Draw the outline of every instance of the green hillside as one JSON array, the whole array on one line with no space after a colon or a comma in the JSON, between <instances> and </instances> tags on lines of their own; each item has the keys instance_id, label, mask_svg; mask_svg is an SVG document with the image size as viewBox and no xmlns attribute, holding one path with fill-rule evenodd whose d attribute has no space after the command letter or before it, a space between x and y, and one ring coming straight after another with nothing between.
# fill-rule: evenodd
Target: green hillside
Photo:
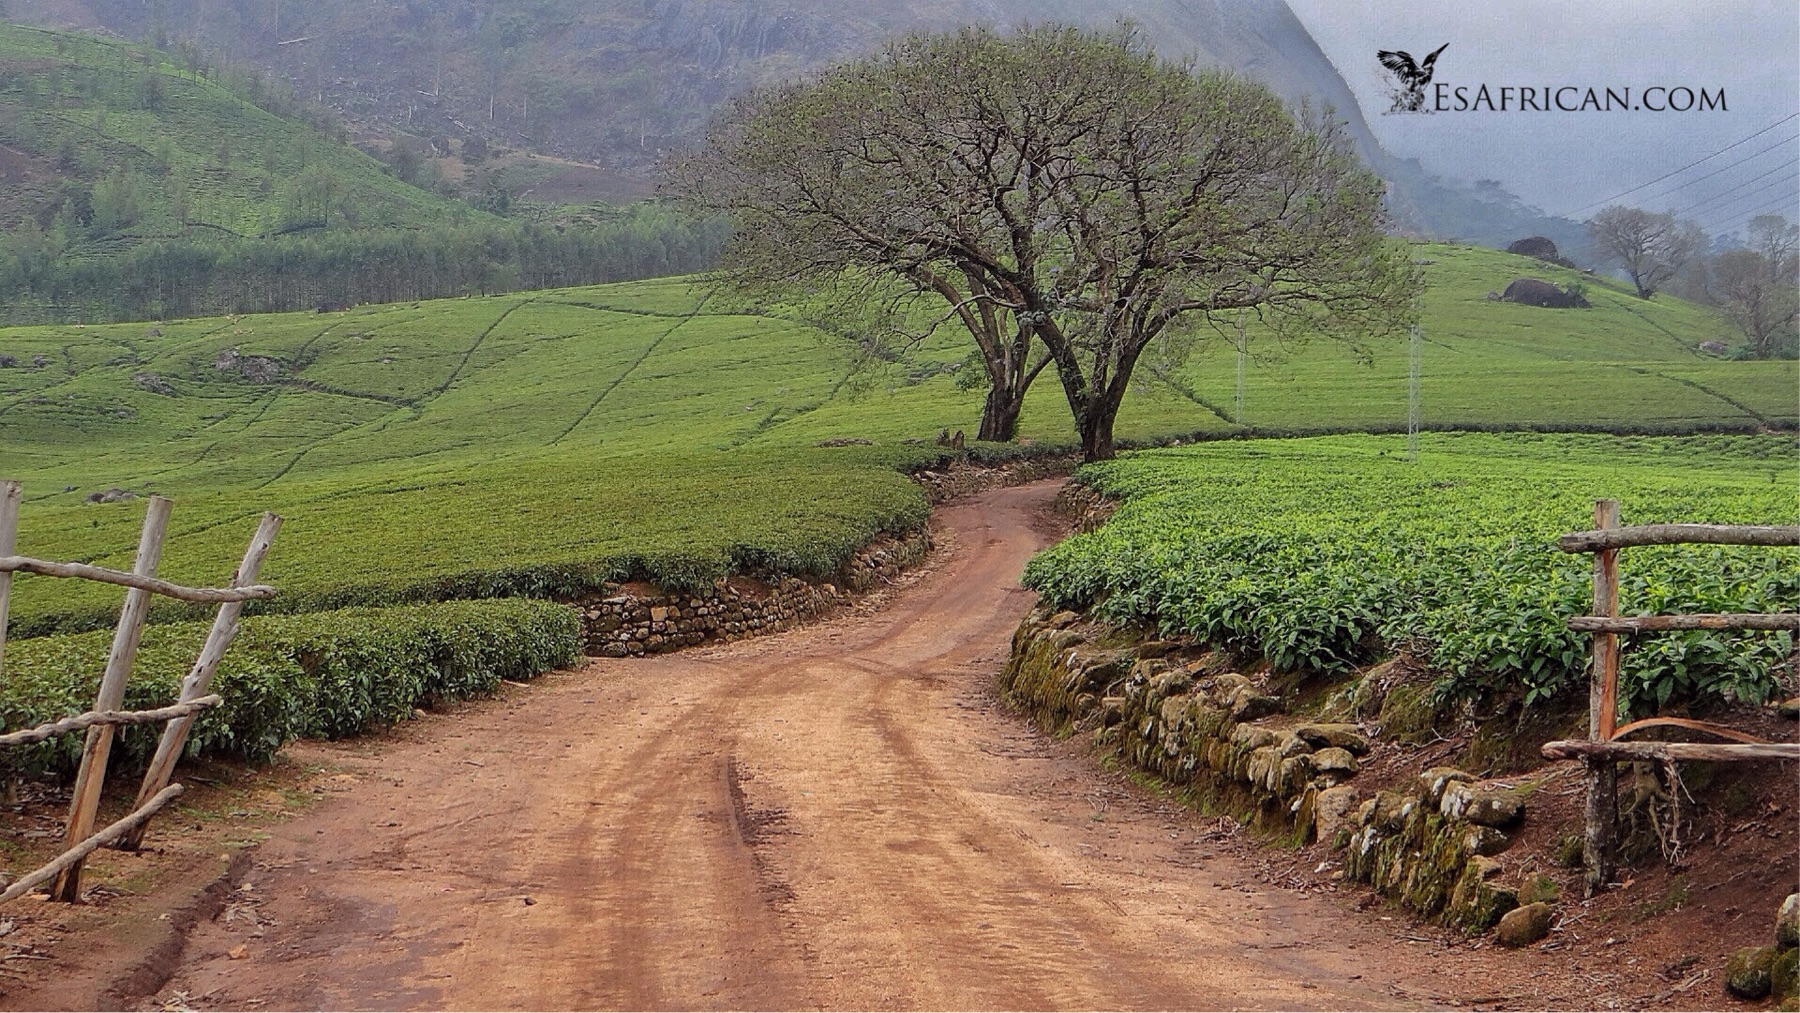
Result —
<instances>
[{"instance_id":1,"label":"green hillside","mask_svg":"<svg viewBox=\"0 0 1800 1013\"><path fill-rule=\"evenodd\" d=\"M235 237L261 237L315 229L416 228L485 216L463 204L408 185L385 172L382 163L296 118L298 108L273 96L262 83L231 72L176 65L168 54L121 42L0 23L0 156L9 160L0 187L0 228L10 232L31 223L86 256L114 254L148 238L178 236L197 229ZM251 98L291 114L284 117L259 106Z\"/></svg>"},{"instance_id":2,"label":"green hillside","mask_svg":"<svg viewBox=\"0 0 1800 1013\"><path fill-rule=\"evenodd\" d=\"M0 323L93 322L288 310L497 292L688 273L712 266L727 230L721 222L696 221L655 203L574 209L508 199L509 219L452 198L422 142L382 151L388 165L346 142L341 125L251 72L217 66L188 47L181 56L125 43L0 23Z\"/></svg>"},{"instance_id":3,"label":"green hillside","mask_svg":"<svg viewBox=\"0 0 1800 1013\"><path fill-rule=\"evenodd\" d=\"M0 329L0 446L0 474L29 483L22 552L126 564L142 509L131 503L86 504L84 498L112 488L177 496L176 533L164 569L180 578L218 580L265 507L291 517L268 571L289 609L462 595L570 592L625 573L690 584L748 567L824 573L873 532L918 524L925 504L895 466L935 454L928 440L943 428L974 431L981 395L954 382L966 349L947 329L911 360L858 372L843 340L779 316L726 312L727 299L694 278L306 313L99 326ZM1427 426L1685 431L1795 425L1795 363L1718 361L1692 350L1722 331L1710 311L1662 297L1645 303L1598 279L1586 278L1592 310L1551 310L1487 301L1484 295L1526 272L1562 281L1557 269L1494 251L1421 245L1428 276L1422 418ZM1406 424L1406 345L1376 346L1366 366L1334 342L1287 349L1258 346L1245 383L1248 421L1263 429L1398 429ZM1236 357L1216 338L1128 400L1118 431L1126 439L1230 433ZM19 623L38 629L99 623L112 596L25 580L14 602ZM1060 391L1047 380L1033 390L1022 429L1035 442L1068 442L1072 428ZM845 438L871 444L818 447Z\"/></svg>"}]
</instances>

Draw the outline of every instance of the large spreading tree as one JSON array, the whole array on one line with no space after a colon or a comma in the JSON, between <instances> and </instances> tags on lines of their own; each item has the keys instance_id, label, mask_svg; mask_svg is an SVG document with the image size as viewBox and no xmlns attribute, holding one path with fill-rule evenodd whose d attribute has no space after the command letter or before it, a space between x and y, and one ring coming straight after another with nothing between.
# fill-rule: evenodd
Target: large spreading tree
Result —
<instances>
[{"instance_id":1,"label":"large spreading tree","mask_svg":"<svg viewBox=\"0 0 1800 1013\"><path fill-rule=\"evenodd\" d=\"M882 303L916 324L920 310L895 298L896 289L934 303L938 320L960 322L975 342L990 386L979 437L1011 439L1026 390L1043 369L1055 369L1089 460L1113 456L1113 425L1135 367L1148 350L1177 348L1217 315L1252 312L1277 331L1360 337L1402 326L1411 319L1421 281L1404 245L1384 235L1383 183L1359 163L1338 123L1289 109L1265 88L1246 79L1159 60L1128 27L1097 34L1058 25L1001 33L983 28L909 36L809 81L763 88L737 100L715 121L703 150L671 161L672 187L699 207L736 218L726 266L739 285L760 291L850 293L864 305Z\"/></svg>"},{"instance_id":2,"label":"large spreading tree","mask_svg":"<svg viewBox=\"0 0 1800 1013\"><path fill-rule=\"evenodd\" d=\"M1609 206L1594 215L1587 224L1590 237L1600 252L1627 272L1640 298L1648 300L1664 285L1676 277L1688 262L1703 252L1708 243L1696 223L1677 220L1672 214L1651 212L1640 208Z\"/></svg>"}]
</instances>

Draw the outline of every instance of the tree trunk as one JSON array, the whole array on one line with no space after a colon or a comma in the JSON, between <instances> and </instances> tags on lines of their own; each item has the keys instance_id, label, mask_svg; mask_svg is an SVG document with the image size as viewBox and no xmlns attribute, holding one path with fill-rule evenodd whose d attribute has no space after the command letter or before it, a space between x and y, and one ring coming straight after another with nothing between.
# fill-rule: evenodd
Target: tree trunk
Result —
<instances>
[{"instance_id":1,"label":"tree trunk","mask_svg":"<svg viewBox=\"0 0 1800 1013\"><path fill-rule=\"evenodd\" d=\"M1090 403L1077 421L1082 441L1083 458L1086 463L1113 459L1116 455L1113 438L1113 426L1117 408L1100 399L1100 404Z\"/></svg>"},{"instance_id":2,"label":"tree trunk","mask_svg":"<svg viewBox=\"0 0 1800 1013\"><path fill-rule=\"evenodd\" d=\"M984 407L977 439L994 442L1010 442L1016 437L1018 418L1021 413L1024 391L1009 391L1000 386L990 386Z\"/></svg>"}]
</instances>

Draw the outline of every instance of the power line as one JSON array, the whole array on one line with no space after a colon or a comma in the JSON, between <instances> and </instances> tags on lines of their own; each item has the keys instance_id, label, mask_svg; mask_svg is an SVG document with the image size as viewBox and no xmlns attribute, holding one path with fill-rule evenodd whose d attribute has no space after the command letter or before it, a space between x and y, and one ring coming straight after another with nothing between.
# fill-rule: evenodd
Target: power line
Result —
<instances>
[{"instance_id":1,"label":"power line","mask_svg":"<svg viewBox=\"0 0 1800 1013\"><path fill-rule=\"evenodd\" d=\"M1707 174L1679 184L1645 200L1654 200L1672 195L1705 180L1751 161L1772 150L1794 144L1796 140L1800 140L1800 136L1796 136L1778 142Z\"/></svg>"},{"instance_id":2,"label":"power line","mask_svg":"<svg viewBox=\"0 0 1800 1013\"><path fill-rule=\"evenodd\" d=\"M1705 156L1679 168L1647 182L1566 213L1561 217L1570 217L1593 208L1607 204L1616 199L1636 192L1663 181L1741 145L1788 122L1800 117L1800 113L1792 114Z\"/></svg>"},{"instance_id":3,"label":"power line","mask_svg":"<svg viewBox=\"0 0 1800 1013\"><path fill-rule=\"evenodd\" d=\"M1773 180L1753 190L1743 189L1751 183L1780 171L1793 168L1800 160L1796 159L1744 182L1737 187L1705 199L1671 214L1681 215L1693 210L1710 205L1716 205L1723 201L1726 206L1753 194L1765 191L1775 186L1786 185L1793 186L1793 181L1785 178Z\"/></svg>"},{"instance_id":4,"label":"power line","mask_svg":"<svg viewBox=\"0 0 1800 1013\"><path fill-rule=\"evenodd\" d=\"M1772 212L1778 209L1786 211L1800 198L1798 194L1788 194L1774 199L1746 213L1739 219L1727 227L1715 231L1721 233L1727 233L1746 225L1755 218L1763 214Z\"/></svg>"}]
</instances>

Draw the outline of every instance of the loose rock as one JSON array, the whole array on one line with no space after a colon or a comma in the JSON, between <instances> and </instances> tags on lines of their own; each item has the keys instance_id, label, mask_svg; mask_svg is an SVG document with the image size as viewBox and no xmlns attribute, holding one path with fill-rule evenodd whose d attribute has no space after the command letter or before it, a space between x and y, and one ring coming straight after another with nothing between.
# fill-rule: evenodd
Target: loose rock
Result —
<instances>
[{"instance_id":1,"label":"loose rock","mask_svg":"<svg viewBox=\"0 0 1800 1013\"><path fill-rule=\"evenodd\" d=\"M1547 903L1539 902L1523 905L1508 912L1500 918L1496 934L1496 943L1511 948L1519 948L1543 939L1550 931L1553 915L1551 906Z\"/></svg>"}]
</instances>

